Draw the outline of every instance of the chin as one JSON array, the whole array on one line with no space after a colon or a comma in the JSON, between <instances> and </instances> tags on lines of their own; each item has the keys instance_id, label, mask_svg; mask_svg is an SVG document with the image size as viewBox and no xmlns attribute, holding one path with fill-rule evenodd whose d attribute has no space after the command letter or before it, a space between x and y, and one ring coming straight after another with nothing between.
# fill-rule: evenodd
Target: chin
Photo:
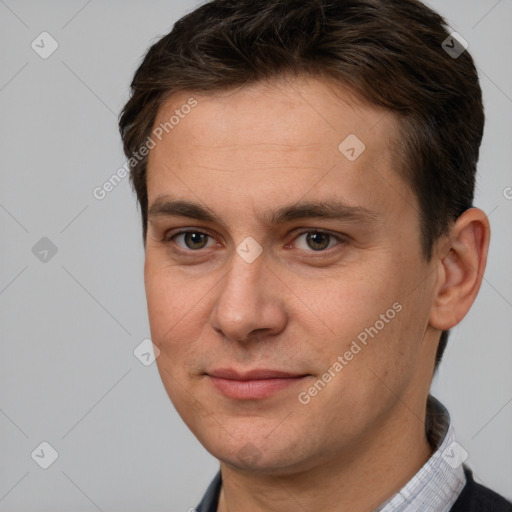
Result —
<instances>
[{"instance_id":1,"label":"chin","mask_svg":"<svg viewBox=\"0 0 512 512\"><path fill-rule=\"evenodd\" d=\"M252 431L243 432L239 430L237 436L231 435L224 431L220 434L217 430L213 436L211 431L204 439L199 434L198 438L209 453L226 465L240 471L258 472L276 475L285 475L301 469L306 463L303 442L299 439L294 439L284 431L280 437L273 435L265 437L261 432L270 432L270 429L258 429L256 434L253 428Z\"/></svg>"}]
</instances>

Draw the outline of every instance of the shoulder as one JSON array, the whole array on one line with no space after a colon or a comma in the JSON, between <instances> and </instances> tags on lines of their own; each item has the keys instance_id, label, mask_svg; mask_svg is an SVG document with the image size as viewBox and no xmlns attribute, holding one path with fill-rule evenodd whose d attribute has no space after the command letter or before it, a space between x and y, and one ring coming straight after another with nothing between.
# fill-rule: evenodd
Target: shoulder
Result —
<instances>
[{"instance_id":1,"label":"shoulder","mask_svg":"<svg viewBox=\"0 0 512 512\"><path fill-rule=\"evenodd\" d=\"M512 503L506 500L505 498L488 488L475 482L473 478L472 471L465 467L464 470L466 476L467 482L457 500L452 507L451 512L512 512Z\"/></svg>"}]
</instances>

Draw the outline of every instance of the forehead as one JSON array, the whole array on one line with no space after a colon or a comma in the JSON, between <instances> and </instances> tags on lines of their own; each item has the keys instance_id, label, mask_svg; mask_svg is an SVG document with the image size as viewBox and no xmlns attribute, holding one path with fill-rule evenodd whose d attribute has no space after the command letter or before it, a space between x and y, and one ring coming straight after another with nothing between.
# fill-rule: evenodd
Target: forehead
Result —
<instances>
[{"instance_id":1,"label":"forehead","mask_svg":"<svg viewBox=\"0 0 512 512\"><path fill-rule=\"evenodd\" d=\"M270 81L258 82L234 89L204 93L181 92L173 95L162 104L155 119L154 127L162 126L174 117L173 121L192 129L198 142L207 140L212 145L220 146L228 142L247 146L271 142L284 146L301 146L311 150L328 149L326 142L335 142L345 135L354 133L375 147L381 141L385 146L396 130L395 116L389 111L370 105L349 89L333 82L310 77L277 78ZM164 136L184 131L176 124ZM193 97L199 105L191 109L186 106ZM337 150L337 145L330 149Z\"/></svg>"},{"instance_id":2,"label":"forehead","mask_svg":"<svg viewBox=\"0 0 512 512\"><path fill-rule=\"evenodd\" d=\"M364 191L366 204L381 202L383 194L382 180L398 180L399 157L393 152L393 141L398 132L396 119L389 112L366 104L347 89L313 78L258 83L238 89L205 94L181 93L173 95L159 109L152 132L160 127L161 137L149 154L147 181L149 204L159 195L171 193L192 198L196 194L200 199L215 203L216 198L240 204L254 204L258 199L281 203L296 200L307 194L311 198L337 190L347 192L346 202L359 202ZM281 197L285 190L288 197Z\"/></svg>"}]
</instances>

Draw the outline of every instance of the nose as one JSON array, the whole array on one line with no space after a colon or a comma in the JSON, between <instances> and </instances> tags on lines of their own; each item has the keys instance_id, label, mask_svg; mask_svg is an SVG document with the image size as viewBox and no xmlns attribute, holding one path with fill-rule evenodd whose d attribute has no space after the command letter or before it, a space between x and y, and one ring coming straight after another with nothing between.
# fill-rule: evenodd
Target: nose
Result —
<instances>
[{"instance_id":1,"label":"nose","mask_svg":"<svg viewBox=\"0 0 512 512\"><path fill-rule=\"evenodd\" d=\"M283 287L266 261L263 254L250 264L235 252L230 262L230 268L218 288L218 292L211 316L211 322L214 329L227 339L239 342L247 342L258 337L276 335L284 329L287 321Z\"/></svg>"}]
</instances>

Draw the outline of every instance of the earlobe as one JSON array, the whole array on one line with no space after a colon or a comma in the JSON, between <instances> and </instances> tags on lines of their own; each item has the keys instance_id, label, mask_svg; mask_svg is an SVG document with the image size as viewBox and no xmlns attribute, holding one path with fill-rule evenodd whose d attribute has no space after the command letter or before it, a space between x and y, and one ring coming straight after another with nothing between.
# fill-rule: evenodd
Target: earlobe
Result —
<instances>
[{"instance_id":1,"label":"earlobe","mask_svg":"<svg viewBox=\"0 0 512 512\"><path fill-rule=\"evenodd\" d=\"M486 215L482 210L475 208L470 208L460 215L451 228L447 240L444 253L439 256L439 280L437 292L430 316L430 325L440 330L446 330L455 326L464 318L474 301L480 288L486 264L490 237L490 226Z\"/></svg>"}]
</instances>

